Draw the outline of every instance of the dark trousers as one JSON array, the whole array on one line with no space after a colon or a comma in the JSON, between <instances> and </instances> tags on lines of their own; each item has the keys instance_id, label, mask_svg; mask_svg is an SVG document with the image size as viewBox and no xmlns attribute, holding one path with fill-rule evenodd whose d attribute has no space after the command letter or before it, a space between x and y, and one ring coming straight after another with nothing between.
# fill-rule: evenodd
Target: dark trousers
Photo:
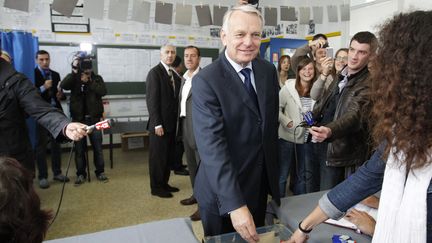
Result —
<instances>
[{"instance_id":1,"label":"dark trousers","mask_svg":"<svg viewBox=\"0 0 432 243\"><path fill-rule=\"evenodd\" d=\"M36 157L38 172L38 179L48 178L47 157L47 148L48 142L50 145L50 151L51 159L52 167L51 165L52 171L54 176L58 175L62 173L61 168L61 148L60 143L57 142L46 129L39 125L37 127Z\"/></svg>"},{"instance_id":2,"label":"dark trousers","mask_svg":"<svg viewBox=\"0 0 432 243\"><path fill-rule=\"evenodd\" d=\"M285 196L287 180L289 174L291 170L296 170L296 173L291 174L291 175L295 174L293 191L294 195L297 195L306 193L305 176L305 144L296 144L285 140L280 138L279 141L279 162L280 166L279 175L279 184L280 196L283 197Z\"/></svg>"},{"instance_id":3,"label":"dark trousers","mask_svg":"<svg viewBox=\"0 0 432 243\"><path fill-rule=\"evenodd\" d=\"M204 207L199 204L199 209L205 236L213 236L232 232L236 232L232 225L231 219L229 215L225 215L221 216L217 214L217 210L210 210ZM267 205L268 187L268 182L265 170L263 170L263 176L259 191L258 189L256 193L259 193L258 201L256 202L257 208L249 208L253 218L256 227L260 227L265 225L265 218ZM217 208L216 204L214 208Z\"/></svg>"},{"instance_id":4,"label":"dark trousers","mask_svg":"<svg viewBox=\"0 0 432 243\"><path fill-rule=\"evenodd\" d=\"M182 141L181 138L176 138L175 141L175 154L174 159L170 160L169 163L169 167L170 169L175 171L178 170L182 170L183 168L183 162L184 146Z\"/></svg>"},{"instance_id":5,"label":"dark trousers","mask_svg":"<svg viewBox=\"0 0 432 243\"><path fill-rule=\"evenodd\" d=\"M428 193L427 196L427 242L430 243L432 242L432 207L432 193Z\"/></svg>"},{"instance_id":6,"label":"dark trousers","mask_svg":"<svg viewBox=\"0 0 432 243\"><path fill-rule=\"evenodd\" d=\"M305 157L306 155L306 189L307 193L331 189L345 179L345 167L337 167L327 166L327 151L328 143L324 142L325 143L307 143Z\"/></svg>"},{"instance_id":7,"label":"dark trousers","mask_svg":"<svg viewBox=\"0 0 432 243\"><path fill-rule=\"evenodd\" d=\"M174 132L167 132L162 136L157 136L154 132L150 132L149 137L149 163L150 185L152 191L164 190L163 189L168 183L170 174L169 161L173 161L175 158L175 151L176 147L175 134Z\"/></svg>"},{"instance_id":8,"label":"dark trousers","mask_svg":"<svg viewBox=\"0 0 432 243\"><path fill-rule=\"evenodd\" d=\"M95 174L98 175L104 172L104 162L102 146L102 131L95 130L88 135L93 151L93 160L95 168ZM76 167L77 173L76 171L77 176L82 175L85 177L87 176L86 170L86 166L88 162L86 157L87 145L87 139L83 139L75 143L75 157ZM87 125L92 125L99 121L99 119L95 120L96 119L87 119L81 122Z\"/></svg>"},{"instance_id":9,"label":"dark trousers","mask_svg":"<svg viewBox=\"0 0 432 243\"><path fill-rule=\"evenodd\" d=\"M182 125L183 129L182 130L183 136L183 141L184 149L186 157L188 170L189 170L191 183L192 187L193 188L196 175L198 166L200 162L200 156L199 156L197 148L192 146L191 143L193 141L188 141L187 137L193 136L193 131L188 131L188 130L185 123L183 119L179 120L183 120Z\"/></svg>"}]
</instances>

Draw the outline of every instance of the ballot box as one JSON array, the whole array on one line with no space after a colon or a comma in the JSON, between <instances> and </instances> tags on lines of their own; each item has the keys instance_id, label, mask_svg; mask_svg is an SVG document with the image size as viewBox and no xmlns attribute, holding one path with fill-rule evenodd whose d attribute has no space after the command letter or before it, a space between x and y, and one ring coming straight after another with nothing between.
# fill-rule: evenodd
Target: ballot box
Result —
<instances>
[{"instance_id":1,"label":"ballot box","mask_svg":"<svg viewBox=\"0 0 432 243\"><path fill-rule=\"evenodd\" d=\"M280 243L281 240L288 240L292 233L288 228L281 224L274 224L276 225L265 226L257 228L257 232L260 236L260 243ZM216 236L207 237L203 238L205 243L247 243L239 234L234 232L235 233L229 233Z\"/></svg>"}]
</instances>

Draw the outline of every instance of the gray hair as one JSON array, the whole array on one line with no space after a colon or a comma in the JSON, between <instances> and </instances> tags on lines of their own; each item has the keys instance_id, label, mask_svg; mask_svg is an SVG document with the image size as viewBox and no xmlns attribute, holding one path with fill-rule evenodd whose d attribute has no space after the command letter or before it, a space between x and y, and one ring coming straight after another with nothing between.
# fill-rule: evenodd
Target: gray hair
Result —
<instances>
[{"instance_id":1,"label":"gray hair","mask_svg":"<svg viewBox=\"0 0 432 243\"><path fill-rule=\"evenodd\" d=\"M264 24L264 20L262 15L260 11L250 5L240 5L232 8L226 12L223 18L223 22L222 29L225 33L226 32L228 31L228 26L230 19L232 15L235 11L240 11L249 14L253 14L257 16L260 19L261 23L261 29L263 28Z\"/></svg>"},{"instance_id":2,"label":"gray hair","mask_svg":"<svg viewBox=\"0 0 432 243\"><path fill-rule=\"evenodd\" d=\"M175 52L176 52L176 47L174 45L170 44L165 44L161 46L160 51L162 54L164 50L168 47L173 47Z\"/></svg>"}]
</instances>

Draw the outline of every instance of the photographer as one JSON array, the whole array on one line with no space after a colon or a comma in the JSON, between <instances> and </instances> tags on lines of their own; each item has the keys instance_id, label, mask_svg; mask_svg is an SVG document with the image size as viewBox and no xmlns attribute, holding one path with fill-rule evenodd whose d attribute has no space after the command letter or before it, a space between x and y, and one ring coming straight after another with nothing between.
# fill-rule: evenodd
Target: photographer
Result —
<instances>
[{"instance_id":1,"label":"photographer","mask_svg":"<svg viewBox=\"0 0 432 243\"><path fill-rule=\"evenodd\" d=\"M72 73L68 74L62 81L60 85L63 90L71 90L70 103L70 109L72 120L81 122L88 125L92 125L102 120L103 111L102 96L106 95L107 91L102 77L96 74L92 70L92 58L80 52L76 55L72 65ZM104 173L104 161L102 149L102 136L101 131L94 130L89 136L93 151L94 157L95 173L99 181L108 181ZM86 176L86 159L85 152L87 148L87 141L84 140L76 142L75 155L77 174L75 185L79 185L85 182Z\"/></svg>"}]
</instances>

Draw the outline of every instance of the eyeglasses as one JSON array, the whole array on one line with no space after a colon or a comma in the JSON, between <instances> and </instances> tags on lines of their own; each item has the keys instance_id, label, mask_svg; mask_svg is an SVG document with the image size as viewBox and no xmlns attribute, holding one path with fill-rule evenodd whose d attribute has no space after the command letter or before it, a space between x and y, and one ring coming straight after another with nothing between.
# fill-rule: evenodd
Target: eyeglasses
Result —
<instances>
[{"instance_id":1,"label":"eyeglasses","mask_svg":"<svg viewBox=\"0 0 432 243\"><path fill-rule=\"evenodd\" d=\"M347 56L345 57L336 57L335 60L338 61L348 61L348 57Z\"/></svg>"}]
</instances>

